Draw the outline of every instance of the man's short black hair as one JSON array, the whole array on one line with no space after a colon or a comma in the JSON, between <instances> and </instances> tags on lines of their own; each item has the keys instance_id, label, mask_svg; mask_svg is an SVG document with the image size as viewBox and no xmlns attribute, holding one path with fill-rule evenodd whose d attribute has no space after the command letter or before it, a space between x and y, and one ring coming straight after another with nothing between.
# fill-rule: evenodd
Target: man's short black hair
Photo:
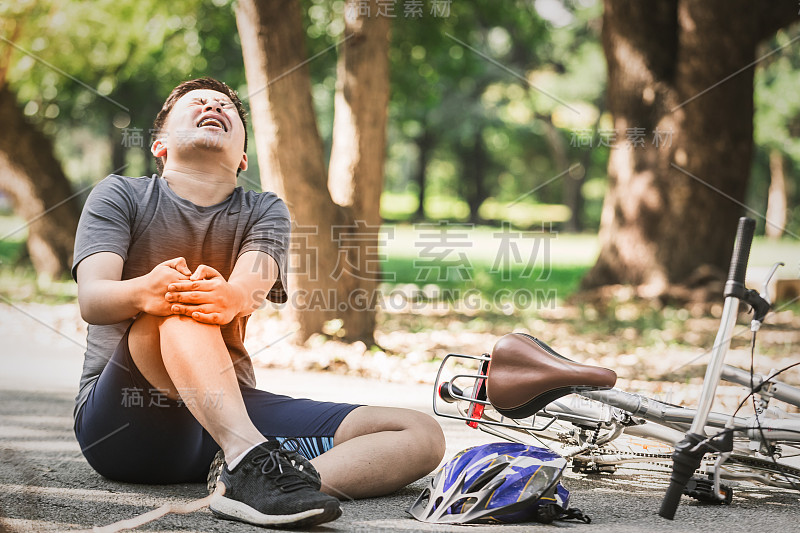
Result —
<instances>
[{"instance_id":1,"label":"man's short black hair","mask_svg":"<svg viewBox=\"0 0 800 533\"><path fill-rule=\"evenodd\" d=\"M244 153L247 149L247 129L246 112L241 101L236 92L223 82L210 77L203 77L183 82L174 88L164 103L161 109L157 115L153 124L153 131L155 136L158 137L166 121L168 116L175 104L182 96L191 91L199 89L210 89L227 95L235 106L244 126L245 133L244 144ZM163 173L164 165L164 159L160 157L156 159L157 170L159 174Z\"/></svg>"}]
</instances>

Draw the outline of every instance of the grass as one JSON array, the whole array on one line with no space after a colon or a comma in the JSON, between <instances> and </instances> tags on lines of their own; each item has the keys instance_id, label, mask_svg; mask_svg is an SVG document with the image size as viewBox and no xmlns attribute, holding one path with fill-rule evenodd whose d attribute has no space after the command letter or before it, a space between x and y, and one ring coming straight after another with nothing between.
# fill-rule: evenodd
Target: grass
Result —
<instances>
[{"instance_id":1,"label":"grass","mask_svg":"<svg viewBox=\"0 0 800 533\"><path fill-rule=\"evenodd\" d=\"M34 302L52 304L72 303L77 301L77 285L71 280L56 280L50 281L38 280L32 269L20 267L15 269L0 268L0 298L13 302Z\"/></svg>"},{"instance_id":2,"label":"grass","mask_svg":"<svg viewBox=\"0 0 800 533\"><path fill-rule=\"evenodd\" d=\"M433 253L452 249L451 256L463 253L473 261L492 264L503 257L503 251L512 252L508 255L510 259L514 249L518 251L522 261L526 262L533 257L540 262L549 258L559 265L592 265L598 252L596 235L585 235L563 234L548 231L548 227L525 231L508 228L469 225L445 221L422 223L411 225L386 225L390 232L382 251L389 257L422 258Z\"/></svg>"},{"instance_id":3,"label":"grass","mask_svg":"<svg viewBox=\"0 0 800 533\"><path fill-rule=\"evenodd\" d=\"M23 220L15 216L0 216L0 264L0 297L12 302L35 302L55 304L74 302L77 297L77 285L69 278L58 280L47 280L39 279L26 255L25 242L27 234Z\"/></svg>"},{"instance_id":4,"label":"grass","mask_svg":"<svg viewBox=\"0 0 800 533\"><path fill-rule=\"evenodd\" d=\"M555 232L535 231L519 231L508 228L485 227L447 223L391 226L392 232L383 249L385 259L382 266L385 281L384 293L392 294L398 290L415 303L443 303L473 314L505 315L558 306L576 290L582 277L596 258L596 237L587 235L561 235Z\"/></svg>"},{"instance_id":5,"label":"grass","mask_svg":"<svg viewBox=\"0 0 800 533\"><path fill-rule=\"evenodd\" d=\"M21 258L24 247L24 243L19 241L0 241L0 266L6 267L17 264Z\"/></svg>"},{"instance_id":6,"label":"grass","mask_svg":"<svg viewBox=\"0 0 800 533\"><path fill-rule=\"evenodd\" d=\"M577 289L581 279L589 267L580 265L552 265L547 268L538 267L533 270L518 266L498 271L490 264L478 261L470 263L468 267L458 263L451 264L420 261L405 257L389 258L383 264L383 276L390 280L389 290L412 285L424 294L441 296L450 299L458 295L480 294L484 298L488 297L507 302L515 299L522 302L532 299L539 304L548 304L562 301Z\"/></svg>"}]
</instances>

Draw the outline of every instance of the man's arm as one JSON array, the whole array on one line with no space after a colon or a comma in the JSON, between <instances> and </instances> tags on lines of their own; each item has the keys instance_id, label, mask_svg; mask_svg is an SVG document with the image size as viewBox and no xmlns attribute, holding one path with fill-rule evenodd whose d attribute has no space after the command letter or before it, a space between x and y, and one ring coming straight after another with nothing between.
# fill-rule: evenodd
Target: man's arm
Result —
<instances>
[{"instance_id":1,"label":"man's arm","mask_svg":"<svg viewBox=\"0 0 800 533\"><path fill-rule=\"evenodd\" d=\"M161 316L171 315L170 304L165 298L167 287L171 282L187 279L191 273L183 257L176 258L157 265L150 273L139 277L121 281L121 277L124 263L122 257L112 252L100 252L89 256L80 262L77 269L78 297L82 318L90 324L113 324L131 318L140 312Z\"/></svg>"},{"instance_id":2,"label":"man's arm","mask_svg":"<svg viewBox=\"0 0 800 533\"><path fill-rule=\"evenodd\" d=\"M200 322L221 325L227 324L236 317L249 315L262 306L270 290L278 278L279 268L275 260L269 254L259 251L249 251L242 254L237 260L232 273L227 282L218 271L206 265L199 265L189 280L170 283L166 299L174 304L171 309L172 313L187 315Z\"/></svg>"},{"instance_id":3,"label":"man's arm","mask_svg":"<svg viewBox=\"0 0 800 533\"><path fill-rule=\"evenodd\" d=\"M279 276L279 266L273 257L267 253L259 251L249 251L242 254L237 261L230 277L229 282L240 290L244 296L236 316L247 316L263 306L269 293Z\"/></svg>"}]
</instances>

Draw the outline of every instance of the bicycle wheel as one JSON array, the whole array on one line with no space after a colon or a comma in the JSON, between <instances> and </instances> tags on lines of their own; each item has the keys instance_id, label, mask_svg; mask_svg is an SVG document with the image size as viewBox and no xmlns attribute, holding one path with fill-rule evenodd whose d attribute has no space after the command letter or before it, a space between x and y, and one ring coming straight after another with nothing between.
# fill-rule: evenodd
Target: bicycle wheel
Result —
<instances>
[{"instance_id":1,"label":"bicycle wheel","mask_svg":"<svg viewBox=\"0 0 800 533\"><path fill-rule=\"evenodd\" d=\"M769 459L737 454L732 454L722 466L723 471L722 478L730 480L743 480L756 482L763 485L786 489L800 490L800 468L778 462L777 464Z\"/></svg>"}]
</instances>

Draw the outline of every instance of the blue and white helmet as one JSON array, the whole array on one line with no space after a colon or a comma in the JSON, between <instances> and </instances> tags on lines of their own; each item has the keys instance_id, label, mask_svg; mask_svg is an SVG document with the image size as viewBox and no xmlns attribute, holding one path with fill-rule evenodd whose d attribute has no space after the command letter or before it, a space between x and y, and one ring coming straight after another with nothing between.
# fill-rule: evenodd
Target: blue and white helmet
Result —
<instances>
[{"instance_id":1,"label":"blue and white helmet","mask_svg":"<svg viewBox=\"0 0 800 533\"><path fill-rule=\"evenodd\" d=\"M409 510L410 515L423 522L460 524L477 522L506 523L533 521L550 521L561 516L567 509L570 493L558 482L568 462L559 455L546 449L515 443L494 443L470 448L459 453L437 471L430 483ZM579 512L566 517L583 519Z\"/></svg>"}]
</instances>

